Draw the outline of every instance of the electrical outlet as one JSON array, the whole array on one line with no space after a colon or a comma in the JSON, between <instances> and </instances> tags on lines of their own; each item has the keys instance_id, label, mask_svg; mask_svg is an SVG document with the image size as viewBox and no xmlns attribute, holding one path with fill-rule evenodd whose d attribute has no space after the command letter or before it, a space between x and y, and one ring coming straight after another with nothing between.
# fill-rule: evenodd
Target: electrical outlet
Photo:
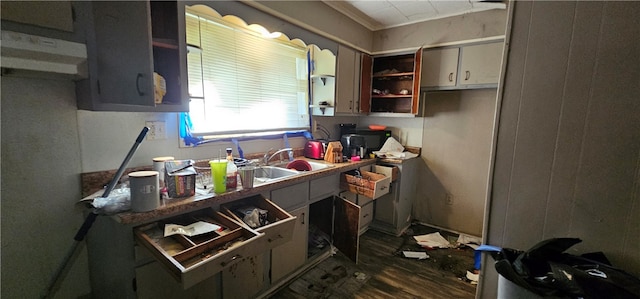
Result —
<instances>
[{"instance_id":1,"label":"electrical outlet","mask_svg":"<svg viewBox=\"0 0 640 299\"><path fill-rule=\"evenodd\" d=\"M146 140L155 140L166 139L166 129L165 122L161 121L146 121L145 125L149 128L149 130L146 135Z\"/></svg>"},{"instance_id":2,"label":"electrical outlet","mask_svg":"<svg viewBox=\"0 0 640 299\"><path fill-rule=\"evenodd\" d=\"M313 133L317 132L318 128L317 120L313 120L312 123L312 133Z\"/></svg>"},{"instance_id":3,"label":"electrical outlet","mask_svg":"<svg viewBox=\"0 0 640 299\"><path fill-rule=\"evenodd\" d=\"M445 196L445 204L449 205L453 205L453 198L452 194L448 193Z\"/></svg>"}]
</instances>

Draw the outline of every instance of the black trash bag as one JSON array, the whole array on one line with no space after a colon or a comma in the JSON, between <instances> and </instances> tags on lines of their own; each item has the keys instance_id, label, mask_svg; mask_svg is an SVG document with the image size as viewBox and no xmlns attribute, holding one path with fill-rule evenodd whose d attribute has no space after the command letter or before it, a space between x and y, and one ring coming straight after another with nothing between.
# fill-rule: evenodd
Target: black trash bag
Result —
<instances>
[{"instance_id":1,"label":"black trash bag","mask_svg":"<svg viewBox=\"0 0 640 299\"><path fill-rule=\"evenodd\" d=\"M640 279L612 266L602 253L592 253L576 256L563 252L582 240L575 238L555 238L540 242L527 251L522 251L506 248L490 253L495 261L495 268L500 275L519 286L542 296L551 296L573 298L605 298L628 299L640 299Z\"/></svg>"}]
</instances>

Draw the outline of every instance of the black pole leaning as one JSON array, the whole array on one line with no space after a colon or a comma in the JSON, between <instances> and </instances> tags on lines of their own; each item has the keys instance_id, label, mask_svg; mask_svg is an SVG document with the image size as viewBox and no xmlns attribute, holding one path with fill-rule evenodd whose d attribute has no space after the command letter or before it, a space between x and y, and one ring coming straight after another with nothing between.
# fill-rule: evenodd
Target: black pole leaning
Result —
<instances>
[{"instance_id":1,"label":"black pole leaning","mask_svg":"<svg viewBox=\"0 0 640 299\"><path fill-rule=\"evenodd\" d=\"M58 283L63 273L65 273L69 265L71 259L76 253L78 246L84 239L89 230L95 221L98 215L97 211L93 210L85 219L85 221L79 229L74 238L75 241L70 249L65 256L62 263L59 266L51 280L43 297L44 298L50 298L55 294L54 289ZM102 196L103 197L107 197L116 186L126 168L127 165L142 141L143 141L149 129L148 127L144 127L138 136L134 144L123 161L116 173L106 188Z\"/></svg>"}]
</instances>

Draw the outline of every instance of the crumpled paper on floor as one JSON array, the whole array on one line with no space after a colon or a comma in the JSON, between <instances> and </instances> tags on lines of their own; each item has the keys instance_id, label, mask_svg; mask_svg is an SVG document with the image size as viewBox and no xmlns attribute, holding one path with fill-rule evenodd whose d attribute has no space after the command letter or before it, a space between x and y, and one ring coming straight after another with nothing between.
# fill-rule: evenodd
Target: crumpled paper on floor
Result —
<instances>
[{"instance_id":1,"label":"crumpled paper on floor","mask_svg":"<svg viewBox=\"0 0 640 299\"><path fill-rule=\"evenodd\" d=\"M435 248L447 248L451 247L450 242L443 237L439 232L424 235L414 236L414 238L419 246L430 249Z\"/></svg>"}]
</instances>

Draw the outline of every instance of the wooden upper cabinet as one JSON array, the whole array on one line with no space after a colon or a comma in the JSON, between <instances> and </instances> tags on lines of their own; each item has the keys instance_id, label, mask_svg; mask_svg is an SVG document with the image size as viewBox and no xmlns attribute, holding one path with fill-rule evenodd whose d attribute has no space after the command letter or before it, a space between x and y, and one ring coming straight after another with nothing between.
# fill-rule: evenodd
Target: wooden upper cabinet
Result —
<instances>
[{"instance_id":1,"label":"wooden upper cabinet","mask_svg":"<svg viewBox=\"0 0 640 299\"><path fill-rule=\"evenodd\" d=\"M104 111L126 111L171 112L188 111L186 60L186 48L184 26L184 6L175 1L132 1L126 2L96 1L91 3L92 29L87 30L87 38L89 79L78 81L77 86L78 107L82 109ZM156 101L154 73L164 78L164 85L166 92L160 101Z\"/></svg>"},{"instance_id":2,"label":"wooden upper cabinet","mask_svg":"<svg viewBox=\"0 0 640 299\"><path fill-rule=\"evenodd\" d=\"M417 114L419 102L422 53L422 47L415 53L396 55L374 57L372 65L371 84L367 90L370 95L370 106L369 112L374 113L384 113L379 116L394 116L402 114L408 115ZM365 74L363 69L363 83Z\"/></svg>"}]
</instances>

